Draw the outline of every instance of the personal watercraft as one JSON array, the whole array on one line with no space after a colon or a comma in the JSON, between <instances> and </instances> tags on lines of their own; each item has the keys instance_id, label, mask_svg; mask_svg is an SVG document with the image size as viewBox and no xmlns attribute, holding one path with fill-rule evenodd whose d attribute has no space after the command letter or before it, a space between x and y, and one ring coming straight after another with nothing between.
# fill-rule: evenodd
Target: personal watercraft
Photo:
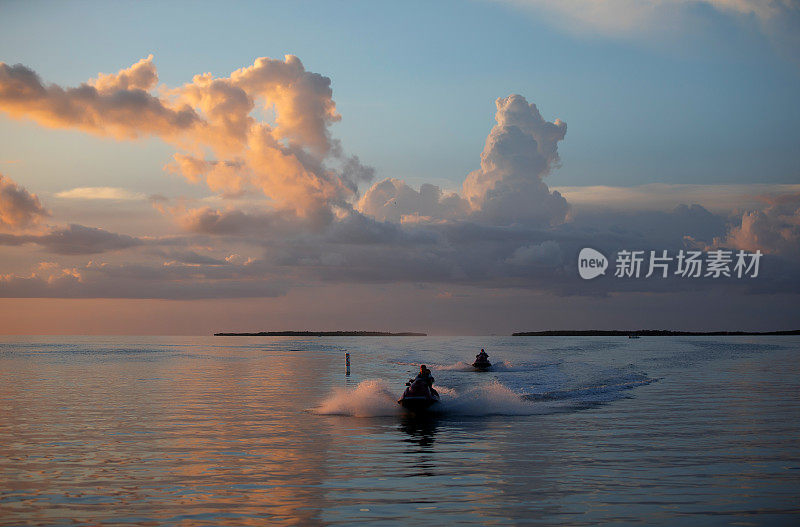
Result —
<instances>
[{"instance_id":1,"label":"personal watercraft","mask_svg":"<svg viewBox=\"0 0 800 527\"><path fill-rule=\"evenodd\" d=\"M487 359L476 359L472 364L472 365L476 370L481 371L488 371L491 367L492 366L489 360Z\"/></svg>"},{"instance_id":2,"label":"personal watercraft","mask_svg":"<svg viewBox=\"0 0 800 527\"><path fill-rule=\"evenodd\" d=\"M434 390L423 380L416 380L406 383L407 387L398 402L404 408L413 411L425 410L440 400L439 394Z\"/></svg>"}]
</instances>

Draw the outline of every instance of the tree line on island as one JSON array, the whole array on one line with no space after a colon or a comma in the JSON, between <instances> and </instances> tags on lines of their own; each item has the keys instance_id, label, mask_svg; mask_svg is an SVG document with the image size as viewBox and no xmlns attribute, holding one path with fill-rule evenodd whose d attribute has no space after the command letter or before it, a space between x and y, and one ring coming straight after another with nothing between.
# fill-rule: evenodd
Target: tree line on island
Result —
<instances>
[{"instance_id":1,"label":"tree line on island","mask_svg":"<svg viewBox=\"0 0 800 527\"><path fill-rule=\"evenodd\" d=\"M390 332L370 331L263 331L252 333L215 333L214 336L291 336L314 337L339 336L363 336L374 337L397 336L427 336L427 333L403 332L394 333Z\"/></svg>"},{"instance_id":2,"label":"tree line on island","mask_svg":"<svg viewBox=\"0 0 800 527\"><path fill-rule=\"evenodd\" d=\"M796 335L800 335L800 330L792 330L761 332L731 331L713 331L705 332L685 331L663 330L636 330L632 331L618 330L548 330L544 331L518 332L512 334L512 336L744 336Z\"/></svg>"}]
</instances>

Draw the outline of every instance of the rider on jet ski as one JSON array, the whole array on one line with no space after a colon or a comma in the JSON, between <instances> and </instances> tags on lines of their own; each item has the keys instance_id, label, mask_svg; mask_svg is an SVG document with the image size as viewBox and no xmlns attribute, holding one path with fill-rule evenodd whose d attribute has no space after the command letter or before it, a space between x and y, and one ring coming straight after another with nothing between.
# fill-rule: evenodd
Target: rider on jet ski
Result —
<instances>
[{"instance_id":1,"label":"rider on jet ski","mask_svg":"<svg viewBox=\"0 0 800 527\"><path fill-rule=\"evenodd\" d=\"M416 378L406 383L406 388L402 396L398 401L404 408L412 410L422 410L439 400L439 395L432 386L434 380L430 372L425 365L421 365L419 373Z\"/></svg>"},{"instance_id":2,"label":"rider on jet ski","mask_svg":"<svg viewBox=\"0 0 800 527\"><path fill-rule=\"evenodd\" d=\"M425 382L428 388L433 396L439 396L438 392L433 388L434 379L431 372L426 365L421 365L419 374L417 376L414 381L420 380Z\"/></svg>"},{"instance_id":3,"label":"rider on jet ski","mask_svg":"<svg viewBox=\"0 0 800 527\"><path fill-rule=\"evenodd\" d=\"M487 362L488 360L488 355L483 348L480 352L476 357L476 362L480 363Z\"/></svg>"}]
</instances>

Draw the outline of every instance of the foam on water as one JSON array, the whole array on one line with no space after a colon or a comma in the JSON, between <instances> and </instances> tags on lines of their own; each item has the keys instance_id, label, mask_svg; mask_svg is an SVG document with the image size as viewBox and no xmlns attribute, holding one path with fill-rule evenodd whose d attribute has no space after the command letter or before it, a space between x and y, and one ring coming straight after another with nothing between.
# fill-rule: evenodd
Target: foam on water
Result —
<instances>
[{"instance_id":1,"label":"foam on water","mask_svg":"<svg viewBox=\"0 0 800 527\"><path fill-rule=\"evenodd\" d=\"M497 381L472 387L459 394L455 394L451 397L442 397L441 405L438 410L440 413L453 414L465 416L512 415L532 415L546 413L550 411L545 405L526 400L506 386Z\"/></svg>"},{"instance_id":2,"label":"foam on water","mask_svg":"<svg viewBox=\"0 0 800 527\"><path fill-rule=\"evenodd\" d=\"M430 409L430 413L469 416L508 415L531 415L548 412L547 406L525 399L500 382L495 381L471 387L460 393L453 389L445 386L436 386L441 398L440 403ZM358 417L373 417L397 415L404 411L395 401L400 394L394 394L388 387L388 383L381 379L362 381L357 387L352 389L336 388L313 412L326 415L344 415Z\"/></svg>"},{"instance_id":3,"label":"foam on water","mask_svg":"<svg viewBox=\"0 0 800 527\"><path fill-rule=\"evenodd\" d=\"M553 390L541 393L524 394L525 399L536 401L561 401L570 400L585 403L597 403L615 400L623 396L622 392L657 381L642 373L629 373L596 380L581 386L558 390Z\"/></svg>"},{"instance_id":4,"label":"foam on water","mask_svg":"<svg viewBox=\"0 0 800 527\"><path fill-rule=\"evenodd\" d=\"M475 369L471 364L463 361L459 361L452 364L446 365L436 365L434 364L430 365L430 368L435 371L474 371Z\"/></svg>"},{"instance_id":5,"label":"foam on water","mask_svg":"<svg viewBox=\"0 0 800 527\"><path fill-rule=\"evenodd\" d=\"M329 396L317 407L312 410L316 413L327 415L345 415L359 417L366 417L389 416L399 413L399 406L397 402L397 395L390 390L386 381L379 379L366 380L358 384L356 388L351 389L343 388L334 388L333 393Z\"/></svg>"},{"instance_id":6,"label":"foam on water","mask_svg":"<svg viewBox=\"0 0 800 527\"><path fill-rule=\"evenodd\" d=\"M585 405L609 402L625 397L624 392L657 381L640 372L617 372L602 376L576 386L531 393L522 386L513 388L497 379L487 383L475 384L461 390L442 385L435 386L441 395L440 403L430 409L431 413L468 416L509 415L534 415L552 412L555 408L581 407ZM392 391L387 380L373 379L361 382L354 388L337 388L313 411L320 414L371 417L398 415L402 410L396 401L400 394Z\"/></svg>"}]
</instances>

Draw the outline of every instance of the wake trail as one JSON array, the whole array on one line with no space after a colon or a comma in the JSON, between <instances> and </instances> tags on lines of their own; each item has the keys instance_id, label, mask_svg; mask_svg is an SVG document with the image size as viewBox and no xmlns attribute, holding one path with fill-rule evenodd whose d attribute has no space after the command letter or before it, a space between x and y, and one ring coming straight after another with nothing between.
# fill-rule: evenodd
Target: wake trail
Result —
<instances>
[{"instance_id":1,"label":"wake trail","mask_svg":"<svg viewBox=\"0 0 800 527\"><path fill-rule=\"evenodd\" d=\"M623 392L656 381L641 373L632 373L594 381L585 385L539 393L528 393L513 390L496 379L488 383L478 384L461 391L446 386L436 385L442 399L428 410L430 414L461 416L520 415L538 415L561 411L570 406L578 407L588 404L608 402L625 397ZM393 391L385 379L364 380L354 388L335 388L312 412L323 415L339 415L361 417L395 416L406 412L396 403L402 390Z\"/></svg>"}]
</instances>

